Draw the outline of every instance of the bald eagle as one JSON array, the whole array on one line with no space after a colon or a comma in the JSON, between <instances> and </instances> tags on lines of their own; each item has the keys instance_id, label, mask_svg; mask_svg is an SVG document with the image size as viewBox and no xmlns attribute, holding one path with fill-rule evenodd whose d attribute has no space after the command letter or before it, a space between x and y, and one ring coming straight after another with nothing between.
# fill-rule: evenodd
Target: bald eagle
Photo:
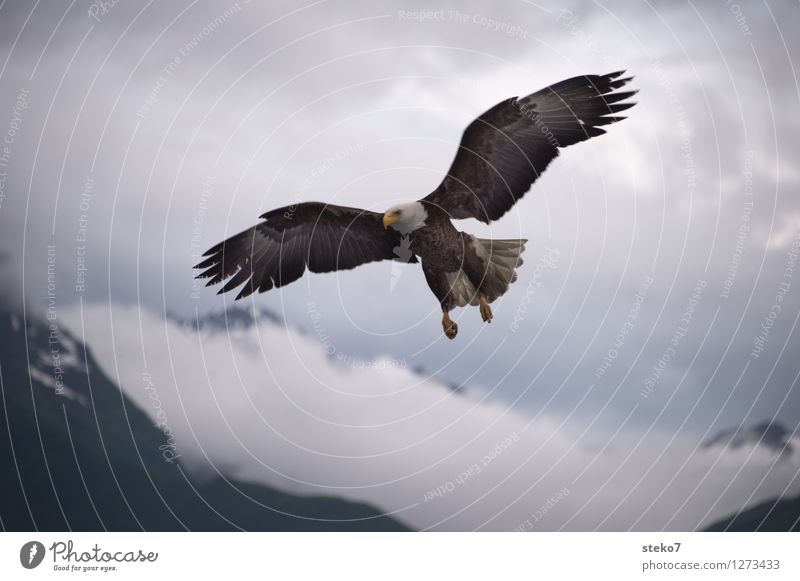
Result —
<instances>
[{"instance_id":1,"label":"bald eagle","mask_svg":"<svg viewBox=\"0 0 800 581\"><path fill-rule=\"evenodd\" d=\"M605 133L601 127L625 118L616 114L635 104L623 101L633 96L637 91L617 91L632 79L622 77L624 70L604 75L587 75L567 79L529 95L507 99L485 112L467 126L452 165L440 185L425 198L391 207L383 214L362 209L309 201L276 209L259 216L264 221L210 248L194 268L202 270L196 278L209 278L207 286L226 281L218 293L228 292L244 284L236 299L291 283L301 277L306 268L315 273L350 269L372 261L397 260L413 263L420 261L427 283L441 305L443 333L452 340L459 330L448 314L453 308L469 305L478 306L484 322L491 322L493 316L490 304L505 293L517 276L526 239L496 240L479 238L456 229L451 220L473 218L488 223L503 216L524 194L559 153L559 149Z\"/></svg>"}]
</instances>

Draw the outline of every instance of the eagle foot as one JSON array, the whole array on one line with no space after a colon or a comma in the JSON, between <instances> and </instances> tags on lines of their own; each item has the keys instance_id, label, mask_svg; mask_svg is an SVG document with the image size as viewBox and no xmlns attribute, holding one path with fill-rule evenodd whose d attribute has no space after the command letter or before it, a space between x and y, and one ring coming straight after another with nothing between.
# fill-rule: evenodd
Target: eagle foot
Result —
<instances>
[{"instance_id":1,"label":"eagle foot","mask_svg":"<svg viewBox=\"0 0 800 581\"><path fill-rule=\"evenodd\" d=\"M491 308L488 302L485 297L481 296L480 299L480 303L479 307L482 318L484 322L492 323L493 314Z\"/></svg>"},{"instance_id":2,"label":"eagle foot","mask_svg":"<svg viewBox=\"0 0 800 581\"><path fill-rule=\"evenodd\" d=\"M442 319L442 324L444 332L447 337L452 340L457 336L458 330L458 326L455 322L450 319L449 314L445 312Z\"/></svg>"}]
</instances>

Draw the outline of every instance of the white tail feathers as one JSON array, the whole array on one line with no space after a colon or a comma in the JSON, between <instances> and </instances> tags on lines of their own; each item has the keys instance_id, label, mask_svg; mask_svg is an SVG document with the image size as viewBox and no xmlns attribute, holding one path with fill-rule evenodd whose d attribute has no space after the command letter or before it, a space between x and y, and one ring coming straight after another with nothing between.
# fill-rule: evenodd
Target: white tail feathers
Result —
<instances>
[{"instance_id":1,"label":"white tail feathers","mask_svg":"<svg viewBox=\"0 0 800 581\"><path fill-rule=\"evenodd\" d=\"M508 290L509 285L517 279L516 269L523 264L521 256L525 249L526 239L516 239L496 240L471 237L470 244L485 265L484 278L481 284L481 289L490 304ZM479 299L477 291L464 272L460 270L447 276L451 288L450 292L457 306L478 305Z\"/></svg>"}]
</instances>

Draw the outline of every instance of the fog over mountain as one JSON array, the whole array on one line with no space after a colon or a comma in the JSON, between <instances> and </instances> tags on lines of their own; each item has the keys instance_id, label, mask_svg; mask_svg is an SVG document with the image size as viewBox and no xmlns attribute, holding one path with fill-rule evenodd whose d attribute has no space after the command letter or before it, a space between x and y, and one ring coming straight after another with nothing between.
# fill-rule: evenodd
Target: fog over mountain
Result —
<instances>
[{"instance_id":1,"label":"fog over mountain","mask_svg":"<svg viewBox=\"0 0 800 581\"><path fill-rule=\"evenodd\" d=\"M737 448L704 448L693 434L640 433L597 442L586 426L578 428L542 413L532 417L488 398L479 389L457 393L434 376L420 374L388 356L364 362L333 356L314 336L265 319L254 325L235 324L228 329L200 324L200 331L133 307L90 306L63 315L71 326L80 325L105 371L126 388L126 393L153 416L151 392L154 388L184 464L201 475L220 468L242 480L255 481L308 494L338 495L375 504L414 528L442 530L629 530L694 530L748 506L795 490L800 458L796 455L782 459L756 442L745 442ZM244 315L235 312L228 317L239 322ZM113 327L136 332L112 333Z\"/></svg>"}]
</instances>

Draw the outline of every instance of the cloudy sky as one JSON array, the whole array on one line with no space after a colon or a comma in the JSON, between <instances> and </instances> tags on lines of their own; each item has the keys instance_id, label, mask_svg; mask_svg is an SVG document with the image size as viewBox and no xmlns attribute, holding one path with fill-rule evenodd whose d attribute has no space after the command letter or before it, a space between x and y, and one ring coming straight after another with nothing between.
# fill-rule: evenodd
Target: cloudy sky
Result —
<instances>
[{"instance_id":1,"label":"cloudy sky","mask_svg":"<svg viewBox=\"0 0 800 581\"><path fill-rule=\"evenodd\" d=\"M800 332L800 196L800 88L794 63L800 55L800 10L795 3L396 2L231 3L193 2L44 3L4 2L0 8L0 277L5 299L35 315L48 305L48 265L58 317L96 352L106 370L144 406L142 372L153 373L188 460L198 470L223 469L290 489L367 499L419 528L486 529L567 529L690 528L772 495L800 492L799 455L781 461L762 446L732 451L698 446L721 430L776 420L793 432L800 424ZM495 305L493 325L483 325L475 308L456 312L461 334L452 343L441 335L439 307L416 265L372 264L350 272L309 277L249 302L277 314L284 323L198 335L175 323L225 309L232 300L196 286L191 268L199 254L223 237L250 226L265 210L300 201L321 200L378 210L425 195L439 183L468 121L503 98L528 93L572 75L622 69L634 75L638 105L606 135L565 150L513 211L491 226L463 220L459 228L485 237L530 239L518 280ZM451 482L453 490L425 502L426 494ZM546 518L531 518L564 489Z\"/></svg>"}]
</instances>

